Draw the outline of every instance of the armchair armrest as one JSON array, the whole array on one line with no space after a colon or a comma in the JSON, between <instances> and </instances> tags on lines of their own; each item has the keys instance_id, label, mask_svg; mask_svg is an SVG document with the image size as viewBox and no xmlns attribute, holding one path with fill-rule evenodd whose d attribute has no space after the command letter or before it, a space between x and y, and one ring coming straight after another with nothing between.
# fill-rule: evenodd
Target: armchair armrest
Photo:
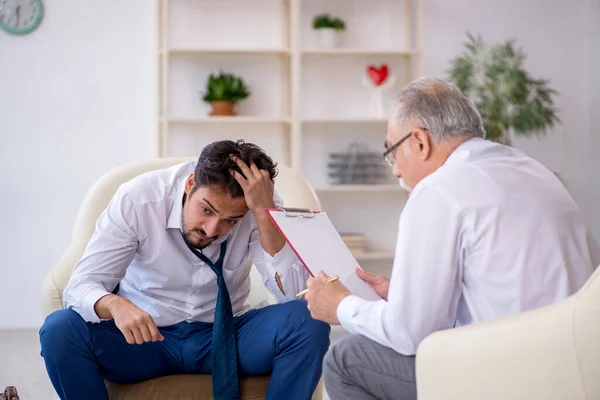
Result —
<instances>
[{"instance_id":1,"label":"armchair armrest","mask_svg":"<svg viewBox=\"0 0 600 400\"><path fill-rule=\"evenodd\" d=\"M69 279L73 269L81 257L87 244L87 239L73 240L68 246L57 263L44 280L42 288L41 305L42 314L44 318L53 312L63 308L63 291Z\"/></svg>"},{"instance_id":2,"label":"armchair armrest","mask_svg":"<svg viewBox=\"0 0 600 400\"><path fill-rule=\"evenodd\" d=\"M575 399L585 399L582 386L573 334L574 299L570 298L562 302L515 316L434 333L423 341L417 351L416 371L419 400L443 399L448 400L486 400Z\"/></svg>"}]
</instances>

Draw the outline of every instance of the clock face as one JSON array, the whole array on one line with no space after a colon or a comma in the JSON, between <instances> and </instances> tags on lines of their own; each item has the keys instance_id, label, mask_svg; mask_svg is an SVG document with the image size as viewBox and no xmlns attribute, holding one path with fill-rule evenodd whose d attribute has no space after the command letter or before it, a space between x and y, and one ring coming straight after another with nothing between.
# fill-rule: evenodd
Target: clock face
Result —
<instances>
[{"instance_id":1,"label":"clock face","mask_svg":"<svg viewBox=\"0 0 600 400\"><path fill-rule=\"evenodd\" d=\"M0 28L10 33L19 35L28 33L34 30L41 22L43 14L43 5L41 0L0 0Z\"/></svg>"}]
</instances>

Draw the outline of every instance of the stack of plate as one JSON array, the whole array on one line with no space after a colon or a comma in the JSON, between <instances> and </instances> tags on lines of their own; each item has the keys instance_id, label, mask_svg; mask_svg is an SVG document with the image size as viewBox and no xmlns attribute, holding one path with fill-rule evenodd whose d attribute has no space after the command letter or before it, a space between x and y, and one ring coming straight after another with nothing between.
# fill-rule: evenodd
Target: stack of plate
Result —
<instances>
[{"instance_id":1,"label":"stack of plate","mask_svg":"<svg viewBox=\"0 0 600 400\"><path fill-rule=\"evenodd\" d=\"M375 152L369 151L366 145L358 143L352 143L346 152L334 152L329 154L330 160L328 164L330 184L375 184L382 183L388 177L389 173L382 157L381 152Z\"/></svg>"}]
</instances>

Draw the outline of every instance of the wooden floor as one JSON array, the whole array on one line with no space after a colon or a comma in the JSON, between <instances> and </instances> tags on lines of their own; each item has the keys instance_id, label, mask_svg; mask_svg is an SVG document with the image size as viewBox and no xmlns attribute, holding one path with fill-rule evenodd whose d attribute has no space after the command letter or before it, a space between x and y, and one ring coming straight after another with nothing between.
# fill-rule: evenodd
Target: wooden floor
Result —
<instances>
[{"instance_id":1,"label":"wooden floor","mask_svg":"<svg viewBox=\"0 0 600 400\"><path fill-rule=\"evenodd\" d=\"M17 387L21 400L53 400L57 399L51 384L48 378L40 351L39 339L37 330L22 330L6 331L0 330L0 391L9 385ZM337 327L332 330L331 339L332 344L348 333ZM328 400L326 393L323 400Z\"/></svg>"},{"instance_id":2,"label":"wooden floor","mask_svg":"<svg viewBox=\"0 0 600 400\"><path fill-rule=\"evenodd\" d=\"M0 331L0 391L3 391L6 386L15 386L18 390L21 400L53 400L57 398L47 376L43 360L40 355L40 350L39 339L37 330L19 330L17 331Z\"/></svg>"}]
</instances>

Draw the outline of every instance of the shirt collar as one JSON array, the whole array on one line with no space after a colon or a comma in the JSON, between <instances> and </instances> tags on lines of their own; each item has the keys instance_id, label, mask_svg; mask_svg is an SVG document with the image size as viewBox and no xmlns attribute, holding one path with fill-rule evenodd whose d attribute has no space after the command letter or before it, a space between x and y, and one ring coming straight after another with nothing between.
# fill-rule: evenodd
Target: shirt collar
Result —
<instances>
[{"instance_id":1,"label":"shirt collar","mask_svg":"<svg viewBox=\"0 0 600 400\"><path fill-rule=\"evenodd\" d=\"M483 145L484 147L487 142L484 138L476 137L467 140L458 146L450 155L446 160L442 166L435 171L424 178L413 188L411 195L414 196L418 188L424 187L426 182L436 179L437 172L443 168L446 168L454 163L465 159L473 151L475 151Z\"/></svg>"},{"instance_id":2,"label":"shirt collar","mask_svg":"<svg viewBox=\"0 0 600 400\"><path fill-rule=\"evenodd\" d=\"M459 159L465 159L469 153L476 149L485 144L485 139L478 137L473 138L469 139L464 142L457 147L450 155L445 162L444 165L448 165Z\"/></svg>"},{"instance_id":3,"label":"shirt collar","mask_svg":"<svg viewBox=\"0 0 600 400\"><path fill-rule=\"evenodd\" d=\"M182 208L183 198L185 191L185 186L187 179L187 177L181 180L183 181L177 183L173 203L167 222L167 229L182 229Z\"/></svg>"}]
</instances>

